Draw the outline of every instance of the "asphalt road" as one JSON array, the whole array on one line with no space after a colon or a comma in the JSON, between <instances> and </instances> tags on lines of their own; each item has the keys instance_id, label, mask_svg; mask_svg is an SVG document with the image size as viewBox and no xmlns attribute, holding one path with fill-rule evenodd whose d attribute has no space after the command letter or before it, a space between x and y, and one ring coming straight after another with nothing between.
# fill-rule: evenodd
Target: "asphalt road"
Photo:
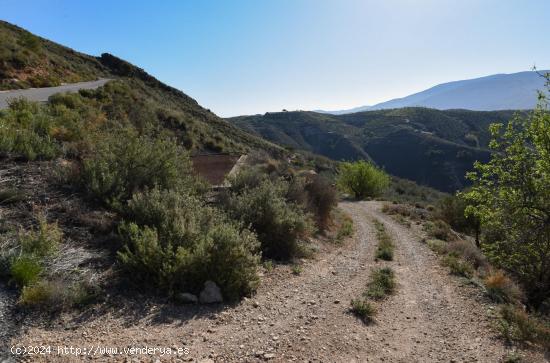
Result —
<instances>
[{"instance_id":1,"label":"asphalt road","mask_svg":"<svg viewBox=\"0 0 550 363\"><path fill-rule=\"evenodd\" d=\"M29 100L34 101L43 102L47 101L50 96L57 93L66 92L76 92L82 89L95 89L102 86L111 79L98 79L100 80L85 82L73 83L55 87L37 88L24 89L16 90L0 91L0 109L4 109L8 107L8 100L16 98L23 97Z\"/></svg>"}]
</instances>

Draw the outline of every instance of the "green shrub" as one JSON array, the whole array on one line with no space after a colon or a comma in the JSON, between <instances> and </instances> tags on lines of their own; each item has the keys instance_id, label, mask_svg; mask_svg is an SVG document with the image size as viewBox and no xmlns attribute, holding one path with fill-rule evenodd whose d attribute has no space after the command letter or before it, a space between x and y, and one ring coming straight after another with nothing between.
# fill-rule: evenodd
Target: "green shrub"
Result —
<instances>
[{"instance_id":1,"label":"green shrub","mask_svg":"<svg viewBox=\"0 0 550 363\"><path fill-rule=\"evenodd\" d=\"M5 205L19 202L25 199L25 197L24 193L16 189L7 188L5 189L0 189L0 205L3 204Z\"/></svg>"},{"instance_id":2,"label":"green shrub","mask_svg":"<svg viewBox=\"0 0 550 363\"><path fill-rule=\"evenodd\" d=\"M240 226L228 220L219 212L212 208L205 206L195 197L172 191L155 189L150 191L136 194L128 204L127 221L121 225L119 232L126 245L118 254L123 267L134 282L144 284L148 287L160 290L166 290L170 294L178 292L199 292L206 280L212 280L220 286L226 298L233 299L249 294L256 288L258 281L256 270L259 262L257 253L258 243L254 235Z\"/></svg>"},{"instance_id":3,"label":"green shrub","mask_svg":"<svg viewBox=\"0 0 550 363\"><path fill-rule=\"evenodd\" d=\"M15 259L12 263L10 269L10 273L12 278L19 287L24 287L29 285L33 283L38 280L41 273L42 273L43 269L41 265L35 257L27 256L23 255Z\"/></svg>"},{"instance_id":4,"label":"green shrub","mask_svg":"<svg viewBox=\"0 0 550 363\"><path fill-rule=\"evenodd\" d=\"M355 315L361 319L364 323L368 323L372 322L376 313L376 309L371 303L366 300L362 299L352 299L351 304L350 311Z\"/></svg>"},{"instance_id":5,"label":"green shrub","mask_svg":"<svg viewBox=\"0 0 550 363\"><path fill-rule=\"evenodd\" d=\"M62 240L63 234L62 232L56 223L48 223L44 216L39 216L38 219L39 225L37 230L32 229L19 235L19 243L21 247L22 254L42 258L50 256L56 253Z\"/></svg>"},{"instance_id":6,"label":"green shrub","mask_svg":"<svg viewBox=\"0 0 550 363\"><path fill-rule=\"evenodd\" d=\"M381 299L388 295L393 293L395 289L396 285L395 279L395 275L392 269L388 267L377 269L372 271L365 295L370 298L377 300Z\"/></svg>"},{"instance_id":7,"label":"green shrub","mask_svg":"<svg viewBox=\"0 0 550 363\"><path fill-rule=\"evenodd\" d=\"M453 254L445 256L443 262L445 266L449 267L451 274L468 278L473 277L474 269L470 263L464 260Z\"/></svg>"},{"instance_id":8,"label":"green shrub","mask_svg":"<svg viewBox=\"0 0 550 363\"><path fill-rule=\"evenodd\" d=\"M344 192L352 194L357 199L361 200L370 197L374 197L379 195L390 185L390 177L383 171L372 164L363 160L355 162L347 162L341 163L337 179L337 184Z\"/></svg>"},{"instance_id":9,"label":"green shrub","mask_svg":"<svg viewBox=\"0 0 550 363\"><path fill-rule=\"evenodd\" d=\"M38 104L30 102L24 99L17 99L11 102L9 108L4 116L0 115L0 151L6 153L13 153L22 156L27 160L44 159L50 159L58 155L60 151L59 144L50 136L49 131L53 121L50 116L44 113Z\"/></svg>"},{"instance_id":10,"label":"green shrub","mask_svg":"<svg viewBox=\"0 0 550 363\"><path fill-rule=\"evenodd\" d=\"M193 175L191 163L187 153L172 140L159 138L155 139L145 136L139 136L131 132L123 132L104 137L95 144L92 151L83 161L80 176L80 183L89 195L100 200L114 208L121 209L124 204L135 192L156 186L165 189L183 190L187 192L192 192L201 187Z\"/></svg>"},{"instance_id":11,"label":"green shrub","mask_svg":"<svg viewBox=\"0 0 550 363\"><path fill-rule=\"evenodd\" d=\"M308 236L312 230L312 223L308 215L297 204L289 202L285 199L286 187L283 182L272 182L264 179L257 187L245 187L240 193L236 192L231 193L225 204L225 208L231 216L249 226L256 232L261 243L262 255L267 258L282 260L289 259L297 255L299 240Z\"/></svg>"}]
</instances>

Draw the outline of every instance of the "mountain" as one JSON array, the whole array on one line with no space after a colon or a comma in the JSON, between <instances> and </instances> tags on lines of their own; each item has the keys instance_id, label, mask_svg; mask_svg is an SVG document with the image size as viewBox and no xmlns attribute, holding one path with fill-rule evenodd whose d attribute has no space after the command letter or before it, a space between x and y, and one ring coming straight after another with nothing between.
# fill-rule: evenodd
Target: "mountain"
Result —
<instances>
[{"instance_id":1,"label":"mountain","mask_svg":"<svg viewBox=\"0 0 550 363\"><path fill-rule=\"evenodd\" d=\"M174 136L188 149L192 151L221 152L243 152L251 149L280 150L278 146L240 130L201 106L193 99L184 93L157 80L143 70L106 52L98 57L83 54L35 35L21 28L0 20L0 90L21 89L32 87L49 87L67 83L95 80L99 78L114 79L96 91L79 91L79 102L101 114L100 118L116 120L121 124L131 124L140 129L148 128Z\"/></svg>"},{"instance_id":2,"label":"mountain","mask_svg":"<svg viewBox=\"0 0 550 363\"><path fill-rule=\"evenodd\" d=\"M452 109L464 109L480 111L505 110L520 110L533 109L536 104L538 90L544 89L545 79L538 73L545 73L549 71L527 71L510 74L497 74L484 77L441 84L420 92L401 98L394 99L371 106L362 106L346 110L334 111L318 111L325 113L338 115L373 110L409 107L427 107L441 110Z\"/></svg>"},{"instance_id":3,"label":"mountain","mask_svg":"<svg viewBox=\"0 0 550 363\"><path fill-rule=\"evenodd\" d=\"M488 130L489 124L499 121L505 122L513 117L514 111L484 111L450 110L444 111L425 108L404 108L400 109L381 110L339 115L333 115L302 111L270 113L262 115L234 117L227 120L247 131L284 146L320 154L335 160L350 160L365 159L372 160L390 173L442 191L453 192L468 185L465 176L476 160L487 161L490 155L488 148L490 137Z\"/></svg>"}]
</instances>

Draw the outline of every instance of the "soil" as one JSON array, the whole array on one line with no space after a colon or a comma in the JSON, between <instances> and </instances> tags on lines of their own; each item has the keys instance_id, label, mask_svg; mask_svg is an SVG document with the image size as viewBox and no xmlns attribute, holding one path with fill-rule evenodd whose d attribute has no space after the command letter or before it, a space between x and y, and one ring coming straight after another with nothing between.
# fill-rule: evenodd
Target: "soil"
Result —
<instances>
[{"instance_id":1,"label":"soil","mask_svg":"<svg viewBox=\"0 0 550 363\"><path fill-rule=\"evenodd\" d=\"M492 327L494 320L491 313L495 308L484 296L479 288L462 279L449 275L447 269L440 265L439 258L421 242L421 233L418 226L406 227L380 211L381 202L345 202L339 206L353 218L355 231L354 236L338 246L324 245L313 260L303 261L301 274L293 274L291 267L282 265L264 273L261 286L255 296L230 306L178 306L148 299L128 299L118 296L108 296L103 304L82 312L63 315L45 324L23 326L21 334L10 341L18 346L43 345L89 348L104 347L154 347L187 348L190 354L157 356L133 355L60 356L52 354L27 357L27 361L58 361L71 362L84 360L107 361L199 361L207 362L244 361L375 362L501 362L514 351L528 362L546 362L543 354L535 350L524 351L505 345ZM349 312L350 300L362 296L372 268L388 265L394 269L398 285L396 292L383 301L375 303L378 312L372 324L365 324ZM373 258L377 243L373 217L383 223L396 245L394 262L378 262Z\"/></svg>"}]
</instances>

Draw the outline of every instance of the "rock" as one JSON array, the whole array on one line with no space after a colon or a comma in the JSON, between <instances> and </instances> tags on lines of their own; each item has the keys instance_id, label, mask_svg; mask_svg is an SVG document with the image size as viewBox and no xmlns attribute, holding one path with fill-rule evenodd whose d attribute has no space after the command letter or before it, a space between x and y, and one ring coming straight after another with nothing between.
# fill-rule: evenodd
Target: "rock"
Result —
<instances>
[{"instance_id":1,"label":"rock","mask_svg":"<svg viewBox=\"0 0 550 363\"><path fill-rule=\"evenodd\" d=\"M275 358L275 354L271 353L267 353L263 355L263 357L266 361L267 360Z\"/></svg>"},{"instance_id":2,"label":"rock","mask_svg":"<svg viewBox=\"0 0 550 363\"><path fill-rule=\"evenodd\" d=\"M252 305L253 305L254 308L258 308L259 307L259 303L256 301L254 301Z\"/></svg>"},{"instance_id":3,"label":"rock","mask_svg":"<svg viewBox=\"0 0 550 363\"><path fill-rule=\"evenodd\" d=\"M176 293L175 299L178 303L187 304L196 304L198 301L198 299L196 295L189 293L178 293L177 295Z\"/></svg>"},{"instance_id":4,"label":"rock","mask_svg":"<svg viewBox=\"0 0 550 363\"><path fill-rule=\"evenodd\" d=\"M215 282L209 280L204 283L204 289L200 292L199 299L200 303L206 304L215 303L219 303L223 302L223 299L220 288L216 284Z\"/></svg>"}]
</instances>

